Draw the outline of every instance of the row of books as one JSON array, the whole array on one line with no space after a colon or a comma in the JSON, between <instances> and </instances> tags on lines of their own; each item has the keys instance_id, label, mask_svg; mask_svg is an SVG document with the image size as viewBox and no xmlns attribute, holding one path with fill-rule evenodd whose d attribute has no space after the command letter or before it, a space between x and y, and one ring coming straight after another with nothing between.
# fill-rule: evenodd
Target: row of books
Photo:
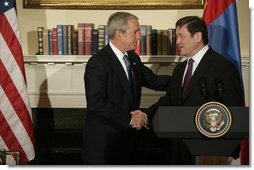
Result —
<instances>
[{"instance_id":1,"label":"row of books","mask_svg":"<svg viewBox=\"0 0 254 170\"><path fill-rule=\"evenodd\" d=\"M140 26L141 32L140 37L140 41L135 51L139 54L142 55L178 55L179 51L176 45L176 35L175 30L174 28L162 29L153 29L151 25L142 25Z\"/></svg>"},{"instance_id":2,"label":"row of books","mask_svg":"<svg viewBox=\"0 0 254 170\"><path fill-rule=\"evenodd\" d=\"M38 39L38 55L91 55L95 53L106 45L108 42L107 25L98 25L98 28L95 28L93 23L78 23L77 29L74 28L74 25L58 25L51 29L47 29L43 27L37 27ZM177 55L178 51L176 45L175 33L175 29L171 28L166 30L152 29L152 25L141 25L140 27L141 29L140 40L135 51L138 55Z\"/></svg>"}]
</instances>

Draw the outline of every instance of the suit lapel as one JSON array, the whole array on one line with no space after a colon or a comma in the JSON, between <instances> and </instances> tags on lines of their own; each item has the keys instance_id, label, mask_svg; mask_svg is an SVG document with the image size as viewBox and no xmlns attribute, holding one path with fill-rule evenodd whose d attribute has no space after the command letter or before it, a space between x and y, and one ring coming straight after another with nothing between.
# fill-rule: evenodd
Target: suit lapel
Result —
<instances>
[{"instance_id":1,"label":"suit lapel","mask_svg":"<svg viewBox=\"0 0 254 170\"><path fill-rule=\"evenodd\" d=\"M211 49L209 49L205 54L201 60L193 75L191 79L188 87L184 95L183 94L183 99L186 99L190 93L192 89L196 86L198 86L198 82L200 77L204 77L202 76L206 74L204 73L209 69L212 58Z\"/></svg>"},{"instance_id":2,"label":"suit lapel","mask_svg":"<svg viewBox=\"0 0 254 170\"><path fill-rule=\"evenodd\" d=\"M178 73L180 74L177 76L177 80L176 81L177 83L176 88L177 86L176 92L176 96L177 94L176 98L178 99L181 99L181 100L178 101L177 105L179 104L180 106L182 99L182 83L184 74L185 67L187 63L187 59L185 62L184 60L184 63L180 65Z\"/></svg>"},{"instance_id":3,"label":"suit lapel","mask_svg":"<svg viewBox=\"0 0 254 170\"><path fill-rule=\"evenodd\" d=\"M109 53L109 55L113 63L112 66L113 64L113 69L115 70L115 74L116 74L120 81L120 85L121 84L123 88L126 93L126 94L131 101L133 100L132 98L132 94L126 74L120 62L117 57L113 51L110 47L111 46L107 45L107 50Z\"/></svg>"}]
</instances>

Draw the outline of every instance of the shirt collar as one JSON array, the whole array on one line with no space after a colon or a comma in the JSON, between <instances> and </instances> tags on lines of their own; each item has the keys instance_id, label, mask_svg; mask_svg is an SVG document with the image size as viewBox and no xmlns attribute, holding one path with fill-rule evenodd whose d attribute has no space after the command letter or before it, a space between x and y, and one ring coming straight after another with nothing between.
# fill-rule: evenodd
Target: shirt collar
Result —
<instances>
[{"instance_id":1,"label":"shirt collar","mask_svg":"<svg viewBox=\"0 0 254 170\"><path fill-rule=\"evenodd\" d=\"M121 60L122 60L124 55L126 55L127 55L127 52L124 54L114 45L112 45L114 44L109 41L109 44L113 51L117 57L118 58Z\"/></svg>"},{"instance_id":2,"label":"shirt collar","mask_svg":"<svg viewBox=\"0 0 254 170\"><path fill-rule=\"evenodd\" d=\"M191 58L196 62L194 63L199 63L203 57L205 53L206 53L209 48L207 44L206 46L205 46L196 54Z\"/></svg>"}]
</instances>

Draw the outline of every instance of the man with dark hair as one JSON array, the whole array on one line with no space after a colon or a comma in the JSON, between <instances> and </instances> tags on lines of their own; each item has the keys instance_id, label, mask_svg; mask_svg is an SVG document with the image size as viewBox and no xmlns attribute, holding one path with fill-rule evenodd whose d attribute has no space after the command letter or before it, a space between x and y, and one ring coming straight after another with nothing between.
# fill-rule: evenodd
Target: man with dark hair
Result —
<instances>
[{"instance_id":1,"label":"man with dark hair","mask_svg":"<svg viewBox=\"0 0 254 170\"><path fill-rule=\"evenodd\" d=\"M206 24L202 19L196 16L188 16L178 20L176 23L176 42L182 56L186 56L187 60L177 65L174 70L171 81L169 85L168 90L165 96L159 99L159 101L146 110L149 119L151 119L159 106L200 106L210 100L201 94L199 85L201 79L207 85L207 89L210 93L213 100L217 100L227 106L241 106L243 97L241 86L240 76L234 64L216 52L210 47L208 45L208 37ZM172 139L172 164L194 164L194 158L188 149L182 141L183 140ZM214 95L216 91L215 83L218 78L223 82L224 92L222 98L218 99Z\"/></svg>"},{"instance_id":2,"label":"man with dark hair","mask_svg":"<svg viewBox=\"0 0 254 170\"><path fill-rule=\"evenodd\" d=\"M136 131L147 125L147 118L144 112L139 109L142 86L156 90L161 90L165 91L169 80L169 76L157 76L148 68L142 64L139 56L133 52L140 38L140 28L138 19L135 15L125 12L116 12L110 16L107 24L109 39L109 44L91 57L87 63L84 78L87 103L87 114L84 126L84 160L85 164L133 164L135 161L135 149Z\"/></svg>"}]
</instances>

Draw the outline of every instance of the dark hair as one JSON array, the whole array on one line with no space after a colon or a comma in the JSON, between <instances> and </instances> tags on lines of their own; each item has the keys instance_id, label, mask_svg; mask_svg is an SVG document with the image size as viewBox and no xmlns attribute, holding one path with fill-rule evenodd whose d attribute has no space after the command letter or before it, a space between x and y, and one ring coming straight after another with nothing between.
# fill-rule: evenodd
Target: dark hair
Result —
<instances>
[{"instance_id":1,"label":"dark hair","mask_svg":"<svg viewBox=\"0 0 254 170\"><path fill-rule=\"evenodd\" d=\"M208 43L208 38L207 27L205 21L200 18L201 17L195 16L188 16L184 17L180 19L176 22L176 27L181 27L186 24L187 24L187 28L191 35L193 36L195 33L200 32L202 33L202 37L204 45L207 45Z\"/></svg>"}]
</instances>

